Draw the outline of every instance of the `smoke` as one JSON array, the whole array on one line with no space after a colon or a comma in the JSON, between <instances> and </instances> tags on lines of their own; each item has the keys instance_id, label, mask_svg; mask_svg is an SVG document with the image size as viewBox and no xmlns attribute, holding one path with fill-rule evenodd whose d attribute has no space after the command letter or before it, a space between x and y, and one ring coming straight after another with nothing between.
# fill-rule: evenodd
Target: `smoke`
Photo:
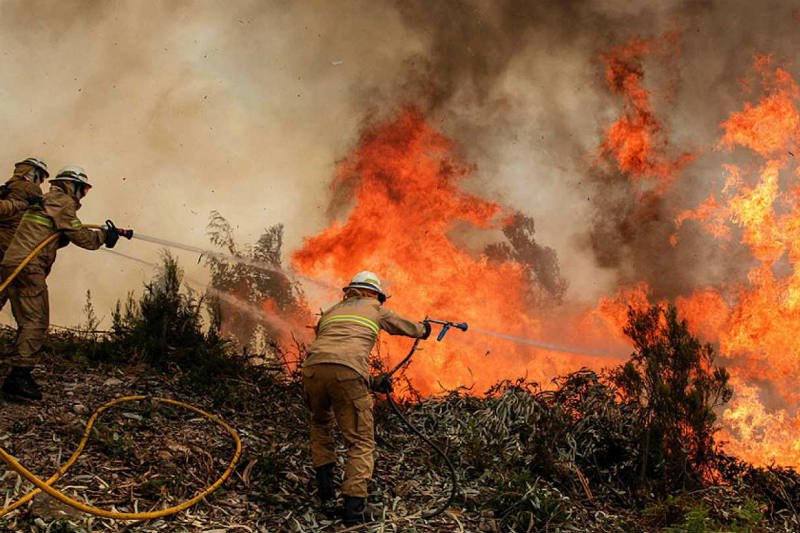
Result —
<instances>
[{"instance_id":1,"label":"smoke","mask_svg":"<svg viewBox=\"0 0 800 533\"><path fill-rule=\"evenodd\" d=\"M690 223L676 234L678 245L673 246L674 218L686 206L701 202L710 187L724 182L719 163L732 159L713 150L723 118L742 104L742 79L750 72L754 53L775 54L777 60L792 60L799 43L800 11L777 1L756 5L746 2L619 2L615 1L529 2L510 0L487 2L453 0L440 2L400 2L398 8L406 24L427 38L427 52L415 60L414 76L422 105L450 131L478 170L472 187L483 195L518 209L536 221L538 241L556 250L561 272L569 283L568 299L590 301L622 284L647 281L656 297L675 297L699 286L743 279L750 265L747 250L720 248L713 238ZM603 56L634 39L656 41L651 50L629 59L629 67L641 74L642 88L648 92L655 147L664 163L675 162L671 186L660 192L655 179L638 186L632 172L609 160L602 147L607 129L628 110L624 96L607 85Z\"/></svg>"},{"instance_id":2,"label":"smoke","mask_svg":"<svg viewBox=\"0 0 800 533\"><path fill-rule=\"evenodd\" d=\"M325 2L304 3L247 1L218 3L181 1L146 3L12 1L0 3L0 45L3 51L0 73L0 116L3 120L0 160L10 175L15 161L30 154L44 158L53 169L68 164L84 165L94 186L78 216L89 224L111 218L118 226L203 248L208 247L206 223L213 208L230 217L242 241L255 240L264 228L285 221L287 249L324 223L327 184L336 160L358 132L365 111L356 93L397 83L404 58L422 51L418 38L401 24L393 9L364 1L343 6ZM86 289L91 288L97 310L108 310L129 290L138 290L151 273L130 262L69 247L61 251L50 280L53 322L78 323ZM151 244L124 241L117 249L157 262L159 248ZM194 253L179 256L191 277L208 279Z\"/></svg>"},{"instance_id":3,"label":"smoke","mask_svg":"<svg viewBox=\"0 0 800 533\"><path fill-rule=\"evenodd\" d=\"M243 240L254 240L264 228L280 222L286 226L286 251L327 225L331 211L329 186L337 161L356 140L365 122L410 102L420 106L478 168L466 188L534 219L537 240L566 282L566 302L593 302L627 280L648 280L658 297L742 275L748 266L737 253L724 252L691 222L680 227L677 247L668 245L676 206L694 206L706 196L709 181L722 181L720 154L709 149L719 135L718 123L743 100L740 80L748 74L753 53L775 53L777 61L794 57L800 43L798 12L781 2L745 2L499 1L303 2L262 1L58 2L9 0L0 4L0 116L3 120L0 168L30 154L45 158L53 169L66 164L82 164L95 184L79 215L88 223L109 219L147 234L205 249L207 215L215 209L231 220ZM598 167L604 132L624 111L624 101L607 88L601 55L633 38L655 38L677 31L678 56L648 55L641 59L644 86L652 92L653 112L664 128L670 158L684 151L703 153L684 167L674 187L660 196L638 193L624 172ZM150 274L135 265L72 248L63 249L50 280L54 322L75 323L87 288L91 287L98 310L111 309L115 299L139 287ZM157 262L158 247L125 240L118 249ZM192 278L207 276L191 252L181 257Z\"/></svg>"}]
</instances>

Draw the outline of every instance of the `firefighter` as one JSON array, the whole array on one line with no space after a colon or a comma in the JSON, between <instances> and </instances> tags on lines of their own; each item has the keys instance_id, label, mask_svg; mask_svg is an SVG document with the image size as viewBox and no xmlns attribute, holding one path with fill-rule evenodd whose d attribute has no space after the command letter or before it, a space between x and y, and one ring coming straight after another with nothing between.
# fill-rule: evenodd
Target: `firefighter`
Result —
<instances>
[{"instance_id":1,"label":"firefighter","mask_svg":"<svg viewBox=\"0 0 800 533\"><path fill-rule=\"evenodd\" d=\"M79 166L65 166L50 180L51 188L44 196L40 205L31 207L22 217L21 221L0 265L0 270L4 279L18 267L34 248L58 231L62 235L40 251L16 277L7 289L14 317L18 327L14 354L10 362L12 369L2 385L2 390L5 395L16 399L39 400L42 396L40 388L31 375L36 355L42 348L49 325L49 303L46 279L56 258L57 250L71 242L85 249L96 250L104 244L112 249L120 236L111 229L85 229L75 213L81 206L81 200L91 187L85 171Z\"/></svg>"},{"instance_id":2,"label":"firefighter","mask_svg":"<svg viewBox=\"0 0 800 533\"><path fill-rule=\"evenodd\" d=\"M0 260L4 254L10 243L23 214L30 204L36 204L40 202L42 197L41 185L49 175L46 163L38 158L30 157L15 164L13 176L4 185L0 186L0 200L16 200L16 208L7 214L0 215ZM7 294L5 290L0 296L0 310L4 307L7 300Z\"/></svg>"},{"instance_id":3,"label":"firefighter","mask_svg":"<svg viewBox=\"0 0 800 533\"><path fill-rule=\"evenodd\" d=\"M342 513L345 524L352 525L366 520L366 507L367 487L373 471L375 446L373 420L373 401L370 390L369 356L381 329L392 335L401 335L417 338L426 338L430 333L430 326L426 321L416 322L401 317L382 306L386 299L379 278L372 272L365 271L356 275L344 289L343 300L323 313L316 327L316 339L309 347L308 356L303 365L304 388L306 400L311 413L310 435L312 459L318 486L318 495L324 510L330 510L334 504L333 472L336 460L332 430L334 419L347 447L344 481L341 487L344 498ZM384 378L380 376L373 383L374 391Z\"/></svg>"}]
</instances>

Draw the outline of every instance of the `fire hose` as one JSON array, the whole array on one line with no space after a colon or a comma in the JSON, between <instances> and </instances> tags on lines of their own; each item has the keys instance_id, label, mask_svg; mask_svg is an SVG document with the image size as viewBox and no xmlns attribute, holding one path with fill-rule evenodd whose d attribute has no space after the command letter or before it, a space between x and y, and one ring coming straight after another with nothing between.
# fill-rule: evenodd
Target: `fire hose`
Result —
<instances>
[{"instance_id":1,"label":"fire hose","mask_svg":"<svg viewBox=\"0 0 800 533\"><path fill-rule=\"evenodd\" d=\"M100 517L118 520L146 520L159 518L179 513L194 505L215 491L229 478L240 458L242 451L242 443L237 431L220 418L199 408L180 401L165 398L134 395L114 399L97 408L88 420L81 440L70 458L45 482L27 469L14 457L0 446L0 458L13 470L37 487L16 501L0 510L1 517L27 503L43 491L55 499L77 510ZM83 452L91 435L94 424L104 411L119 404L146 400L176 406L196 413L222 427L231 437L235 445L235 452L226 469L216 481L194 497L178 505L151 512L135 513L110 511L85 504L66 495L51 486L71 468ZM48 245L60 237L60 232L56 232L36 246L13 272L0 285L0 293L9 285L30 261ZM130 240L134 231L117 228L108 220L104 228ZM84 228L102 229L97 225L83 225Z\"/></svg>"},{"instance_id":2,"label":"fire hose","mask_svg":"<svg viewBox=\"0 0 800 533\"><path fill-rule=\"evenodd\" d=\"M401 411L392 396L391 377L409 363L421 340L417 338L405 358L384 376L383 386L377 391L386 395L387 402L394 413L409 429L429 446L443 459L449 471L451 484L448 497L440 506L433 510L422 514L422 518L429 519L437 516L445 512L456 498L458 491L458 476L454 465L443 449L434 442L418 428L413 425ZM456 328L466 332L468 328L468 323L457 323L433 319L426 317L427 322L443 325L437 339L440 343L450 328Z\"/></svg>"}]
</instances>

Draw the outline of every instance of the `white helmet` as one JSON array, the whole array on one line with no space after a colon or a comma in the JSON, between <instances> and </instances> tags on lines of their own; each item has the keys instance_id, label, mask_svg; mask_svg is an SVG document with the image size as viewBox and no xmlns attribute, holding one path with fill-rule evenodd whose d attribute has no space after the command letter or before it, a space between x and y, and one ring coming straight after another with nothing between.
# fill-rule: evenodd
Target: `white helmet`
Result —
<instances>
[{"instance_id":1,"label":"white helmet","mask_svg":"<svg viewBox=\"0 0 800 533\"><path fill-rule=\"evenodd\" d=\"M355 275L347 286L343 288L343 292L351 288L358 288L372 291L378 294L378 299L382 304L387 298L383 291L379 277L375 273L368 271L362 271Z\"/></svg>"},{"instance_id":2,"label":"white helmet","mask_svg":"<svg viewBox=\"0 0 800 533\"><path fill-rule=\"evenodd\" d=\"M47 164L43 160L33 157L29 157L25 159L16 163L15 162L15 166L23 164L31 165L39 170L43 173L42 181L48 177L49 177L49 172L47 168Z\"/></svg>"},{"instance_id":3,"label":"white helmet","mask_svg":"<svg viewBox=\"0 0 800 533\"><path fill-rule=\"evenodd\" d=\"M50 180L50 182L59 181L63 181L74 182L83 185L86 189L91 188L86 171L81 167L72 165L68 165L59 170L56 176Z\"/></svg>"}]
</instances>

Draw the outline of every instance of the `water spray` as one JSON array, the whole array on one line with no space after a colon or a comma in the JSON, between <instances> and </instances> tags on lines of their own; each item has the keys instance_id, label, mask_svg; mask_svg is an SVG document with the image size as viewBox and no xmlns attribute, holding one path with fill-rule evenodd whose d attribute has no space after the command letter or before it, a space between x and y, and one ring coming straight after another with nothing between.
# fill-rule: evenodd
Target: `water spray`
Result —
<instances>
[{"instance_id":1,"label":"water spray","mask_svg":"<svg viewBox=\"0 0 800 533\"><path fill-rule=\"evenodd\" d=\"M191 285L198 287L203 287L211 295L223 301L241 311L249 315L256 320L262 323L278 329L291 329L291 325L279 318L275 316L267 314L264 310L248 302L244 301L229 293L215 289L200 281L184 275L184 281ZM159 268L158 264L135 257L115 250L103 249L105 252L154 268Z\"/></svg>"},{"instance_id":2,"label":"water spray","mask_svg":"<svg viewBox=\"0 0 800 533\"><path fill-rule=\"evenodd\" d=\"M617 355L604 352L574 348L569 346L547 343L536 340L474 327L470 328L466 322L455 322L426 318L428 322L443 326L436 340L441 341L451 327L465 332L468 331L520 344L531 346L549 351L585 356L624 359L625 355ZM207 288L211 294L247 313L259 320L265 322L274 327L286 326L287 324L278 322L262 310L227 293L222 292L212 288ZM113 250L104 249L107 252L154 268L158 268L157 264ZM213 252L208 252L203 249L177 243L173 243L179 248L208 255ZM409 361L410 354L391 371L392 375ZM202 282L186 277L186 281L193 285L204 286ZM144 240L155 239L137 233L134 238L139 238ZM232 261L240 259L224 254L217 254ZM172 242L156 239L161 244Z\"/></svg>"},{"instance_id":3,"label":"water spray","mask_svg":"<svg viewBox=\"0 0 800 533\"><path fill-rule=\"evenodd\" d=\"M578 355L613 358L625 358L621 355L616 355L605 352L590 350L584 350L562 345L546 343L536 340L478 328L473 328L469 331L525 345L536 347L545 350Z\"/></svg>"},{"instance_id":4,"label":"water spray","mask_svg":"<svg viewBox=\"0 0 800 533\"><path fill-rule=\"evenodd\" d=\"M136 239L166 247L190 252L224 261L245 265L260 270L277 274L288 277L288 275L280 269L271 264L264 262L241 257L191 245L139 233L133 234L132 232L132 237ZM311 283L325 289L333 289L331 285L303 275L295 273L292 275L306 282Z\"/></svg>"}]
</instances>

